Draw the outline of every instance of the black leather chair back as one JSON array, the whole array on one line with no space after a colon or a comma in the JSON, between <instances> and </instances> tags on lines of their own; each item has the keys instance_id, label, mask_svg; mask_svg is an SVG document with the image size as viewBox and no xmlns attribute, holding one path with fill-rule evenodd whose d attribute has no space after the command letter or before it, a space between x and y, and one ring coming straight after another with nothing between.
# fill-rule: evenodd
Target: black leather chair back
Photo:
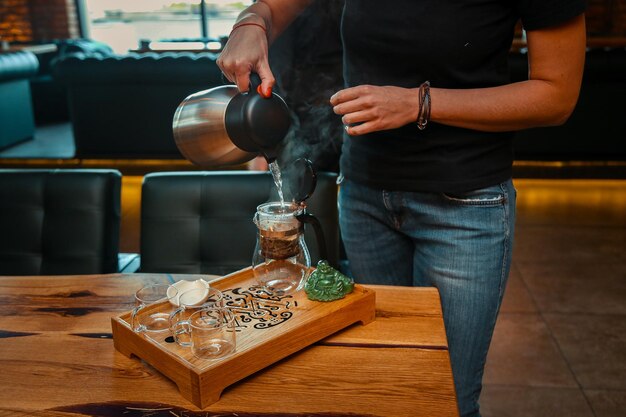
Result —
<instances>
[{"instance_id":1,"label":"black leather chair back","mask_svg":"<svg viewBox=\"0 0 626 417\"><path fill-rule=\"evenodd\" d=\"M197 273L226 274L251 265L257 229L252 220L257 206L268 201L277 201L276 192L271 175L266 172L240 171L210 171L212 172L157 173L145 175L142 190L141 225L141 272ZM339 237L337 211L337 196L336 173L319 173L315 192L308 202L308 211L319 219L323 227L330 263L336 263L339 255ZM318 259L316 238L310 227L306 226L305 239L315 265Z\"/></svg>"},{"instance_id":2,"label":"black leather chair back","mask_svg":"<svg viewBox=\"0 0 626 417\"><path fill-rule=\"evenodd\" d=\"M2 169L0 173L0 275L45 275L113 273L118 271L118 253L119 245L121 173L115 170L48 170Z\"/></svg>"}]
</instances>

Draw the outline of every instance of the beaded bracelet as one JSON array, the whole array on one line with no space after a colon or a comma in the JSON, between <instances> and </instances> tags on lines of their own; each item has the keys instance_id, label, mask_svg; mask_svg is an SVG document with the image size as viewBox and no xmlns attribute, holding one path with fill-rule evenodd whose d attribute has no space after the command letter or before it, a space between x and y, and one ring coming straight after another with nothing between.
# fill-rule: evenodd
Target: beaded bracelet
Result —
<instances>
[{"instance_id":1,"label":"beaded bracelet","mask_svg":"<svg viewBox=\"0 0 626 417\"><path fill-rule=\"evenodd\" d=\"M417 127L421 130L425 129L430 119L431 109L430 82L426 81L420 85L419 90L419 108L417 120Z\"/></svg>"}]
</instances>

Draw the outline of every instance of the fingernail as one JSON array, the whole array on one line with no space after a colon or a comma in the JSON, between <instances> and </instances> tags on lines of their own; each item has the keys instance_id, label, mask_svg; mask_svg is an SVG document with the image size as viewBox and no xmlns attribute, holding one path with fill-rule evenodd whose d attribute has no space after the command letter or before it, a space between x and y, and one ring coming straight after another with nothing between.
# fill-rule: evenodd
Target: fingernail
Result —
<instances>
[{"instance_id":1,"label":"fingernail","mask_svg":"<svg viewBox=\"0 0 626 417\"><path fill-rule=\"evenodd\" d=\"M260 84L257 88L257 93L264 98L270 98L272 95L272 87L269 87L265 89L265 91L262 90L262 86Z\"/></svg>"}]
</instances>

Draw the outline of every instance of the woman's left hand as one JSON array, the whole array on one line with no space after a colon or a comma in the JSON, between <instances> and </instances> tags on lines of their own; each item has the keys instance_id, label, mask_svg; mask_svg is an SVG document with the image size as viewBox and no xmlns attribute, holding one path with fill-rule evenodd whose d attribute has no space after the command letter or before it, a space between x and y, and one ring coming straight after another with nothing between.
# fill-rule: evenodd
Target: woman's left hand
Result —
<instances>
[{"instance_id":1,"label":"woman's left hand","mask_svg":"<svg viewBox=\"0 0 626 417\"><path fill-rule=\"evenodd\" d=\"M336 114L342 115L342 121L349 135L361 135L377 131L397 128L417 120L419 105L418 88L412 89L390 86L382 86L362 85L341 90L331 97L330 102Z\"/></svg>"}]
</instances>

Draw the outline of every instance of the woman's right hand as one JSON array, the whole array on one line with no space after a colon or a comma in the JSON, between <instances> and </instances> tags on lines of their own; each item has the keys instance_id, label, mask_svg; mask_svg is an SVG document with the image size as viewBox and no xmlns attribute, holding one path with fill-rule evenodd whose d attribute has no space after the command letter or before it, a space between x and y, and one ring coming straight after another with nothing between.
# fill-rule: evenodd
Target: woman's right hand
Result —
<instances>
[{"instance_id":1,"label":"woman's right hand","mask_svg":"<svg viewBox=\"0 0 626 417\"><path fill-rule=\"evenodd\" d=\"M260 94L265 97L270 97L275 83L275 79L270 68L268 58L268 46L292 21L300 12L310 4L311 0L257 0L240 14L231 32L227 43L217 60L217 64L227 78L236 84L240 92L248 92L250 81L249 77L251 72L256 72L261 78Z\"/></svg>"},{"instance_id":2,"label":"woman's right hand","mask_svg":"<svg viewBox=\"0 0 626 417\"><path fill-rule=\"evenodd\" d=\"M268 58L268 39L263 19L256 20L244 19L235 25L223 50L217 60L217 64L222 71L225 77L236 84L240 93L249 91L250 73L255 71L260 77L262 82L260 88L259 93L266 98L271 96L275 80L270 68Z\"/></svg>"}]
</instances>

